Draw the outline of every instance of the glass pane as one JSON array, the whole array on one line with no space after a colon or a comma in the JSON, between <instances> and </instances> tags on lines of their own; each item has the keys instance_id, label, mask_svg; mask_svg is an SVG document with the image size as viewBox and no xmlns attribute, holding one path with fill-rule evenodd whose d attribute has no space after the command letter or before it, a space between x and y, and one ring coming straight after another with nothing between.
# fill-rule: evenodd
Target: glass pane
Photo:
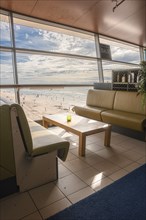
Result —
<instances>
[{"instance_id":1,"label":"glass pane","mask_svg":"<svg viewBox=\"0 0 146 220\"><path fill-rule=\"evenodd\" d=\"M56 88L43 90L25 89L21 89L20 92L20 97L21 105L24 109L25 112L27 116L28 117L35 120L40 119L42 119L42 115L45 114L52 114L66 112L70 110L71 112L72 107L75 105L85 105L86 100L87 92L90 87L64 87L66 88L58 89L54 89Z\"/></svg>"},{"instance_id":2,"label":"glass pane","mask_svg":"<svg viewBox=\"0 0 146 220\"><path fill-rule=\"evenodd\" d=\"M15 97L15 90L13 89L0 89L0 98L5 100L5 99L11 102L16 102Z\"/></svg>"},{"instance_id":3,"label":"glass pane","mask_svg":"<svg viewBox=\"0 0 146 220\"><path fill-rule=\"evenodd\" d=\"M93 82L98 81L98 73L97 62L95 61L71 58L58 57L41 55L27 54L17 53L17 57L18 75L19 83L24 84L78 84L93 84Z\"/></svg>"},{"instance_id":4,"label":"glass pane","mask_svg":"<svg viewBox=\"0 0 146 220\"><path fill-rule=\"evenodd\" d=\"M146 49L144 49L144 59L146 62Z\"/></svg>"},{"instance_id":5,"label":"glass pane","mask_svg":"<svg viewBox=\"0 0 146 220\"><path fill-rule=\"evenodd\" d=\"M3 84L14 84L13 71L12 56L12 52L8 52L0 51L0 73L1 71L0 78L0 83Z\"/></svg>"},{"instance_id":6,"label":"glass pane","mask_svg":"<svg viewBox=\"0 0 146 220\"><path fill-rule=\"evenodd\" d=\"M112 82L112 71L115 70L119 71L126 70L138 69L140 67L138 66L128 65L115 63L106 61L104 61L102 62L103 68L104 81L105 83L110 82Z\"/></svg>"},{"instance_id":7,"label":"glass pane","mask_svg":"<svg viewBox=\"0 0 146 220\"><path fill-rule=\"evenodd\" d=\"M124 45L124 43L120 43L115 41L109 40L102 38L100 38L100 43L108 45L110 45L111 54L112 58L112 60L125 62L139 64L140 62L140 53L139 48L135 46L135 47L125 43Z\"/></svg>"},{"instance_id":8,"label":"glass pane","mask_svg":"<svg viewBox=\"0 0 146 220\"><path fill-rule=\"evenodd\" d=\"M15 38L16 47L21 48L40 50L46 51L57 52L72 54L90 56L96 56L96 51L95 46L94 35L89 35L60 28L50 26L33 22L19 19L18 18L14 18L14 22Z\"/></svg>"},{"instance_id":9,"label":"glass pane","mask_svg":"<svg viewBox=\"0 0 146 220\"><path fill-rule=\"evenodd\" d=\"M10 47L11 45L10 29L9 17L6 15L4 15L0 14L0 46Z\"/></svg>"}]
</instances>

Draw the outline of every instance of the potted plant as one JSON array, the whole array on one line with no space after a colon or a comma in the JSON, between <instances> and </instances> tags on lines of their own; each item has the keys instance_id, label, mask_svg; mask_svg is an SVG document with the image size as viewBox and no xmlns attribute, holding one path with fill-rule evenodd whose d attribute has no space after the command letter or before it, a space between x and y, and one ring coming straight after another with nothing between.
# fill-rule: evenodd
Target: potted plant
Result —
<instances>
[{"instance_id":1,"label":"potted plant","mask_svg":"<svg viewBox=\"0 0 146 220\"><path fill-rule=\"evenodd\" d=\"M140 66L140 70L138 74L138 78L139 80L137 84L138 95L141 94L142 96L142 106L145 107L146 107L146 61L141 61Z\"/></svg>"}]
</instances>

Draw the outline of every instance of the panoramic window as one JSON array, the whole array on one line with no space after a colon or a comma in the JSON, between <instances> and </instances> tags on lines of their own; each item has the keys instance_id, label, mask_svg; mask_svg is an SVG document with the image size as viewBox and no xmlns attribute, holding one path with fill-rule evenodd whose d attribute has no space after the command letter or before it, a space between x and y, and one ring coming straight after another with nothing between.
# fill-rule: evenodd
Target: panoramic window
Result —
<instances>
[{"instance_id":1,"label":"panoramic window","mask_svg":"<svg viewBox=\"0 0 146 220\"><path fill-rule=\"evenodd\" d=\"M89 56L95 57L96 55L95 43L94 39L94 35L85 34L73 31L42 24L24 20L16 18L14 18L15 41L16 47L19 48L23 48L53 52L58 52L72 54L80 55Z\"/></svg>"},{"instance_id":2,"label":"panoramic window","mask_svg":"<svg viewBox=\"0 0 146 220\"><path fill-rule=\"evenodd\" d=\"M124 62L138 64L140 63L140 54L139 47L137 47L129 44L113 41L115 40L111 40L104 38L100 37L100 43L107 45L111 46L110 47L111 54L112 60Z\"/></svg>"},{"instance_id":3,"label":"panoramic window","mask_svg":"<svg viewBox=\"0 0 146 220\"><path fill-rule=\"evenodd\" d=\"M0 14L0 46L10 47L11 45L11 37L10 32L11 34L10 29L9 17L6 15Z\"/></svg>"},{"instance_id":4,"label":"panoramic window","mask_svg":"<svg viewBox=\"0 0 146 220\"><path fill-rule=\"evenodd\" d=\"M19 83L24 84L78 84L93 84L94 80L98 81L98 74L97 61L95 61L80 59L65 57L60 57L40 55L29 54L17 53L17 61L18 77Z\"/></svg>"},{"instance_id":5,"label":"panoramic window","mask_svg":"<svg viewBox=\"0 0 146 220\"><path fill-rule=\"evenodd\" d=\"M73 105L84 104L86 99L86 95L89 88L93 88L94 83L99 81L99 75L101 82L103 78L105 82L112 82L113 72L116 71L138 71L135 69L139 68L140 58L140 51L138 46L124 42L108 38L103 36L99 36L100 45L96 45L95 37L99 38L93 33L86 32L47 22L11 13L12 19L9 17L7 12L2 11L3 14L0 15L0 62L1 74L0 79L2 85L14 84L14 79L18 78L19 91L17 94L21 104L29 116L37 118L41 118L44 113L52 114L62 111L68 111ZM11 100L15 100L15 89L2 89L2 96ZM13 19L13 26L15 39L11 39L11 22ZM96 53L96 47L100 46L101 56L100 58ZM24 87L30 85L30 89L26 88L22 89L21 84ZM146 61L146 53L144 47L144 58ZM31 85L35 86L39 89L34 89ZM15 45L11 44L15 41ZM40 84L42 88L40 90Z\"/></svg>"},{"instance_id":6,"label":"panoramic window","mask_svg":"<svg viewBox=\"0 0 146 220\"><path fill-rule=\"evenodd\" d=\"M1 71L0 78L0 83L3 84L14 84L13 71L12 55L12 52L0 51L0 73Z\"/></svg>"}]
</instances>

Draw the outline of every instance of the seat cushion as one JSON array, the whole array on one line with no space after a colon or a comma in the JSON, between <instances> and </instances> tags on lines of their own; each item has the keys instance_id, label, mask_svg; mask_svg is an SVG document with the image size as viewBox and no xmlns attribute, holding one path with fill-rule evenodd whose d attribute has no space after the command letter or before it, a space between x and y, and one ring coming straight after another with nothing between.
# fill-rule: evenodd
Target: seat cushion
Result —
<instances>
[{"instance_id":1,"label":"seat cushion","mask_svg":"<svg viewBox=\"0 0 146 220\"><path fill-rule=\"evenodd\" d=\"M68 153L69 147L69 142L60 137L56 135L52 132L43 127L34 121L28 120L29 125L31 133L33 145L33 149L32 156L37 156L51 152L57 150L57 155L61 160L65 161L66 158Z\"/></svg>"},{"instance_id":2,"label":"seat cushion","mask_svg":"<svg viewBox=\"0 0 146 220\"><path fill-rule=\"evenodd\" d=\"M100 115L102 111L107 110L104 108L97 107L85 106L74 106L73 111L75 111L75 113L81 116L86 117L92 119L101 121L101 117Z\"/></svg>"},{"instance_id":3,"label":"seat cushion","mask_svg":"<svg viewBox=\"0 0 146 220\"><path fill-rule=\"evenodd\" d=\"M121 126L136 130L141 131L143 131L145 122L146 122L146 117L143 115L132 113L125 112L121 111L113 110L109 110L102 112L101 115L103 122L110 123L112 124Z\"/></svg>"}]
</instances>

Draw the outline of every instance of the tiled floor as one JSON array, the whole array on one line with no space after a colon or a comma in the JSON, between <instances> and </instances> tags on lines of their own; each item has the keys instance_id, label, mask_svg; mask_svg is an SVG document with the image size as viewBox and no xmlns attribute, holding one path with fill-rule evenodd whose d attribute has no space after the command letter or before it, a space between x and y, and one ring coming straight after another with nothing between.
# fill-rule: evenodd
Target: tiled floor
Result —
<instances>
[{"instance_id":1,"label":"tiled floor","mask_svg":"<svg viewBox=\"0 0 146 220\"><path fill-rule=\"evenodd\" d=\"M87 137L86 157L78 157L78 137L67 133L64 133L63 137L70 140L70 150L66 162L59 161L59 178L56 182L49 183L24 193L17 193L4 198L0 200L0 219L5 220L15 220L19 219L28 220L39 220L44 219L69 206L110 184L122 177L146 162L146 143L135 139L112 132L111 144L110 148L104 146L103 142L104 138L104 133L101 133ZM62 134L62 129L54 128L58 135Z\"/></svg>"}]
</instances>

